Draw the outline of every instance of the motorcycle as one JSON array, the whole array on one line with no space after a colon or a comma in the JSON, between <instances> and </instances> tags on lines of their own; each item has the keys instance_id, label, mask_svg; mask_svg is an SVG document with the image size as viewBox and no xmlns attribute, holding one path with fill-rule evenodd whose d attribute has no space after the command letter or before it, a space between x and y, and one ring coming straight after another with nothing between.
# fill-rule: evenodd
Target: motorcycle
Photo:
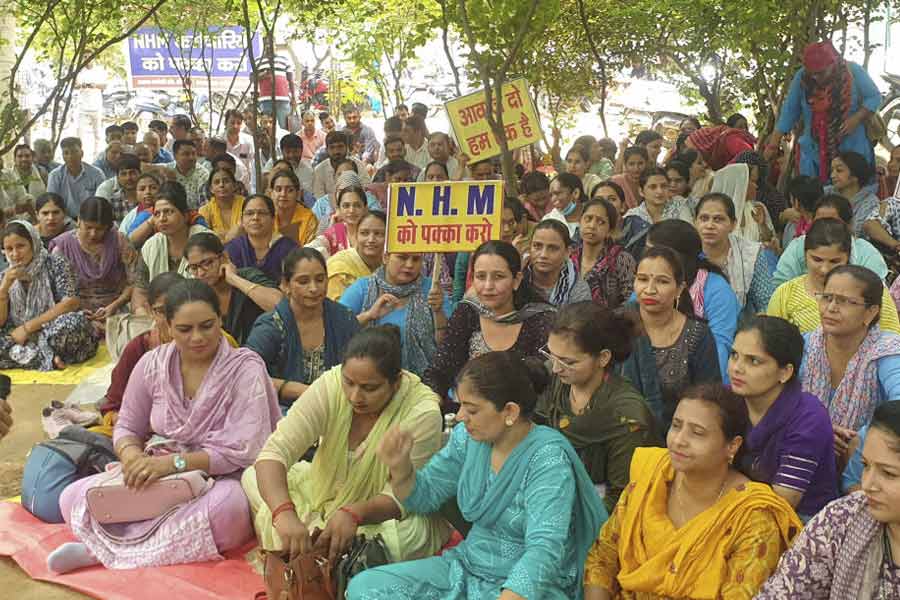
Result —
<instances>
[{"instance_id":1,"label":"motorcycle","mask_svg":"<svg viewBox=\"0 0 900 600\"><path fill-rule=\"evenodd\" d=\"M885 98L879 113L885 124L886 128L886 133L881 142L884 147L889 151L900 144L900 75L888 73L883 73L882 77L890 86L890 90L885 94Z\"/></svg>"}]
</instances>

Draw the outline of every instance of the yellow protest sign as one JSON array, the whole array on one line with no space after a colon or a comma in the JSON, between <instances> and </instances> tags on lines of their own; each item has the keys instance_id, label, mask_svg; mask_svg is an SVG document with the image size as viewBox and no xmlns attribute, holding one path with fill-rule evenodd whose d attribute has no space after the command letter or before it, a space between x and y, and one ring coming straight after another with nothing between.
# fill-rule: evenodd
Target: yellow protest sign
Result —
<instances>
[{"instance_id":1,"label":"yellow protest sign","mask_svg":"<svg viewBox=\"0 0 900 600\"><path fill-rule=\"evenodd\" d=\"M454 133L462 151L466 153L473 162L487 159L500 154L500 147L485 117L486 96L483 90L448 101L445 106ZM516 149L539 141L543 137L533 102L529 92L528 82L524 79L517 79L504 84L502 88L502 118L509 149Z\"/></svg>"},{"instance_id":2,"label":"yellow protest sign","mask_svg":"<svg viewBox=\"0 0 900 600\"><path fill-rule=\"evenodd\" d=\"M499 239L501 223L503 191L503 181L464 181L460 182L427 182L390 184L388 194L388 213L386 242L387 252L449 252L472 251L485 241Z\"/></svg>"}]
</instances>

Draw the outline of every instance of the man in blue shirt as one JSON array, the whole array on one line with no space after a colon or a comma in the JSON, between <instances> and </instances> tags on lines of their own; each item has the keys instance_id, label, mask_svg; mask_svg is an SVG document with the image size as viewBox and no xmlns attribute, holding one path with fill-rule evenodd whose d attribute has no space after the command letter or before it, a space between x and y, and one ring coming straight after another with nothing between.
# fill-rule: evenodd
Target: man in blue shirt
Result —
<instances>
[{"instance_id":1,"label":"man in blue shirt","mask_svg":"<svg viewBox=\"0 0 900 600\"><path fill-rule=\"evenodd\" d=\"M81 139L73 137L63 138L60 144L62 150L64 163L52 171L48 177L47 192L59 194L65 201L67 214L72 218L78 218L82 201L94 195L98 187L105 179L103 172L99 169L89 164L83 162L83 153Z\"/></svg>"}]
</instances>

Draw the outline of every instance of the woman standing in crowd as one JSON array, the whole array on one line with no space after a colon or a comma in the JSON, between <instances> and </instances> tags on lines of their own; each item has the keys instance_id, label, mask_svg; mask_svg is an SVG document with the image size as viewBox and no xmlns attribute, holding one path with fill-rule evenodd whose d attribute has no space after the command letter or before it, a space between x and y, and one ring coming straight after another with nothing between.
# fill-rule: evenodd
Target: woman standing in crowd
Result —
<instances>
[{"instance_id":1,"label":"woman standing in crowd","mask_svg":"<svg viewBox=\"0 0 900 600\"><path fill-rule=\"evenodd\" d=\"M25 221L12 220L2 230L2 248L9 265L0 275L0 369L34 369L44 371L66 368L70 364L83 362L96 354L98 343L91 325L80 308L81 302L78 296L76 278L67 260L59 254L52 255L44 248L37 229Z\"/></svg>"},{"instance_id":2,"label":"woman standing in crowd","mask_svg":"<svg viewBox=\"0 0 900 600\"><path fill-rule=\"evenodd\" d=\"M415 514L435 514L446 501L456 497L463 517L474 525L464 541L437 557L369 569L353 578L347 592L348 600L407 599L460 597L475 598L578 598L582 587L582 565L592 541L607 514L576 452L560 433L550 428L535 425L532 419L538 395L547 384L547 373L537 361L523 361L516 352L490 352L468 362L459 374L457 389L461 406L458 418L463 422L454 428L447 444L422 467L410 453L415 440L412 433L394 427L379 444L378 456L390 472L391 491L406 511Z\"/></svg>"},{"instance_id":3,"label":"woman standing in crowd","mask_svg":"<svg viewBox=\"0 0 900 600\"><path fill-rule=\"evenodd\" d=\"M215 292L201 281L191 280L178 283L168 291L165 308L167 322L173 341L143 355L132 372L115 428L114 441L126 487L142 491L164 476L196 470L208 473L214 480L203 495L167 514L158 528L153 528L154 520L118 524L114 531L99 523L88 508L87 491L109 476L103 473L79 480L65 489L60 498L60 510L79 542L63 544L48 556L48 568L58 574L101 563L108 569L128 569L217 560L225 551L240 547L254 535L247 500L237 479L243 469L250 466L280 417L276 397L261 359L250 350L232 348L221 334L219 302ZM165 450L152 455L145 453L145 446L155 435L168 439Z\"/></svg>"},{"instance_id":4,"label":"woman standing in crowd","mask_svg":"<svg viewBox=\"0 0 900 600\"><path fill-rule=\"evenodd\" d=\"M143 173L138 178L135 192L137 205L128 212L119 226L119 231L125 234L135 248L140 249L144 242L156 232L153 216L154 206L160 186L157 176L151 173Z\"/></svg>"},{"instance_id":5,"label":"woman standing in crowd","mask_svg":"<svg viewBox=\"0 0 900 600\"><path fill-rule=\"evenodd\" d=\"M780 600L786 598L848 598L897 599L900 586L900 571L893 557L900 556L900 494L896 478L900 470L900 403L891 402L876 409L863 451L866 466L862 479L862 491L848 495L830 504L810 521L781 559L775 572L757 596L757 600Z\"/></svg>"},{"instance_id":6,"label":"woman standing in crowd","mask_svg":"<svg viewBox=\"0 0 900 600\"><path fill-rule=\"evenodd\" d=\"M709 329L713 334L723 380L725 379L727 362L740 310L737 298L720 268L701 256L702 244L700 236L695 228L689 224L679 220L668 220L654 225L647 234L648 246L665 246L671 248L677 252L684 269L685 282L689 298L693 307L693 315L700 319L706 319Z\"/></svg>"},{"instance_id":7,"label":"woman standing in crowd","mask_svg":"<svg viewBox=\"0 0 900 600\"><path fill-rule=\"evenodd\" d=\"M640 176L640 192L642 200L640 205L628 211L624 216L623 235L623 244L627 251L637 260L641 257L647 241L646 236L653 225L665 219L666 207L669 201L669 183L666 171L659 167L652 166L646 169Z\"/></svg>"},{"instance_id":8,"label":"woman standing in crowd","mask_svg":"<svg viewBox=\"0 0 900 600\"><path fill-rule=\"evenodd\" d=\"M636 261L622 246L616 243L613 233L617 228L619 219L616 209L611 203L603 199L595 199L585 203L580 223L580 242L572 251L570 257L580 278L586 282L591 292L591 298L596 305L616 308L628 300L632 294Z\"/></svg>"},{"instance_id":9,"label":"woman standing in crowd","mask_svg":"<svg viewBox=\"0 0 900 600\"><path fill-rule=\"evenodd\" d=\"M640 394L626 381L612 371L614 365L625 360L631 352L634 323L626 318L587 301L562 307L557 316L542 354L551 365L553 376L548 388L540 397L536 411L537 420L561 431L575 448L602 497L608 510L613 510L621 492L627 485L632 454L637 447L659 445L661 440L652 416Z\"/></svg>"},{"instance_id":10,"label":"woman standing in crowd","mask_svg":"<svg viewBox=\"0 0 900 600\"><path fill-rule=\"evenodd\" d=\"M242 226L243 234L224 245L230 261L238 268L251 267L257 268L267 275L272 281L280 281L282 277L282 263L285 257L298 246L293 240L278 233L274 226L275 216L275 207L272 199L266 195L250 195L243 204Z\"/></svg>"},{"instance_id":11,"label":"woman standing in crowd","mask_svg":"<svg viewBox=\"0 0 900 600\"><path fill-rule=\"evenodd\" d=\"M285 258L282 286L286 291L286 297L280 301L273 311L261 315L256 321L244 345L257 352L266 364L282 406L289 406L324 372L341 363L344 351L350 339L361 327L351 311L342 305L326 298L327 272L325 259L313 248L296 248Z\"/></svg>"},{"instance_id":12,"label":"woman standing in crowd","mask_svg":"<svg viewBox=\"0 0 900 600\"><path fill-rule=\"evenodd\" d=\"M553 219L541 221L536 227L531 240L529 256L529 264L525 269L525 279L530 286L546 297L551 305L558 307L567 304L591 299L591 289L585 281L578 276L578 270L574 262L568 255L571 242L567 226Z\"/></svg>"},{"instance_id":13,"label":"woman standing in crowd","mask_svg":"<svg viewBox=\"0 0 900 600\"><path fill-rule=\"evenodd\" d=\"M343 250L354 247L356 243L356 237L360 221L366 214L368 210L365 191L360 187L347 187L337 192L335 223L309 244L318 250L326 257L330 257Z\"/></svg>"},{"instance_id":14,"label":"woman standing in crowd","mask_svg":"<svg viewBox=\"0 0 900 600\"><path fill-rule=\"evenodd\" d=\"M750 481L733 466L741 461L745 433L749 425L746 407L741 399L722 385L707 384L684 391L667 436L667 449L640 448L635 451L631 466L631 480L590 552L585 565L585 600L681 598L751 599L774 570L779 559L802 526L788 504L767 485Z\"/></svg>"},{"instance_id":15,"label":"woman standing in crowd","mask_svg":"<svg viewBox=\"0 0 900 600\"><path fill-rule=\"evenodd\" d=\"M276 172L271 176L268 195L274 202L276 210L274 224L274 229L286 237L301 245L308 243L315 237L319 223L312 211L304 206L300 198L301 186L299 180L292 170L281 170Z\"/></svg>"},{"instance_id":16,"label":"woman standing in crowd","mask_svg":"<svg viewBox=\"0 0 900 600\"><path fill-rule=\"evenodd\" d=\"M804 390L813 394L827 407L835 433L834 443L842 464L849 458L848 449L859 429L868 425L876 406L900 399L900 337L895 333L882 331L878 324L883 298L883 285L876 275L864 267L845 265L834 269L826 276L823 291L816 296L822 324L808 335L800 376Z\"/></svg>"},{"instance_id":17,"label":"woman standing in crowd","mask_svg":"<svg viewBox=\"0 0 900 600\"><path fill-rule=\"evenodd\" d=\"M57 194L47 192L38 196L35 202L38 223L36 227L42 243L45 248L49 247L50 242L59 235L65 232L73 230L75 226L66 214L65 202L63 198Z\"/></svg>"},{"instance_id":18,"label":"woman standing in crowd","mask_svg":"<svg viewBox=\"0 0 900 600\"><path fill-rule=\"evenodd\" d=\"M794 508L803 520L807 520L837 496L837 478L833 443L834 437L827 411L817 397L802 390L798 374L803 355L804 340L796 327L783 319L763 315L751 317L743 322L736 336L728 366L732 391L742 397L747 405L750 421L746 436L746 462L738 464L757 481L767 483Z\"/></svg>"},{"instance_id":19,"label":"woman standing in crowd","mask_svg":"<svg viewBox=\"0 0 900 600\"><path fill-rule=\"evenodd\" d=\"M52 253L64 256L68 261L76 276L78 293L81 303L80 308L91 322L99 336L105 331L106 318L116 313L130 303L133 311L139 310L149 313L145 294L143 290L134 286L141 258L124 236L114 227L112 208L106 199L92 196L81 203L77 230L64 233L54 239L50 245Z\"/></svg>"},{"instance_id":20,"label":"woman standing in crowd","mask_svg":"<svg viewBox=\"0 0 900 600\"><path fill-rule=\"evenodd\" d=\"M196 213L188 209L186 193L183 187L177 182L166 182L160 188L154 204L153 226L156 231L141 247L141 253L147 273L141 280L150 281L163 272L174 271L183 275L187 275L187 262L184 251L189 237L202 232L210 232L207 227L198 223L193 223Z\"/></svg>"},{"instance_id":21,"label":"woman standing in crowd","mask_svg":"<svg viewBox=\"0 0 900 600\"><path fill-rule=\"evenodd\" d=\"M403 365L405 369L421 376L434 357L437 347L437 339L443 335L447 327L447 315L451 313L449 300L438 289L436 294L431 293L431 278L423 275L422 270L423 258L421 253L391 253L384 255L384 265L375 270L374 274L357 279L341 296L340 303L349 308L357 317L361 325L378 324L393 324L399 327L403 341Z\"/></svg>"},{"instance_id":22,"label":"woman standing in crowd","mask_svg":"<svg viewBox=\"0 0 900 600\"><path fill-rule=\"evenodd\" d=\"M210 229L227 242L242 234L241 221L245 198L236 192L237 185L234 175L230 169L218 168L211 173L208 181L208 185L211 195L210 200L199 209L200 215L204 217Z\"/></svg>"},{"instance_id":23,"label":"woman standing in crowd","mask_svg":"<svg viewBox=\"0 0 900 600\"><path fill-rule=\"evenodd\" d=\"M761 243L749 241L734 233L736 221L734 205L729 197L724 194L715 192L705 195L697 205L696 227L701 237L703 253L708 260L724 272L742 310L754 314L765 311L775 290L772 275L777 259L772 252L764 248Z\"/></svg>"},{"instance_id":24,"label":"woman standing in crowd","mask_svg":"<svg viewBox=\"0 0 900 600\"><path fill-rule=\"evenodd\" d=\"M628 210L638 207L641 200L641 175L650 163L646 148L639 146L630 146L623 151L622 156L624 171L610 178L610 180L620 186L625 191L625 204Z\"/></svg>"},{"instance_id":25,"label":"woman standing in crowd","mask_svg":"<svg viewBox=\"0 0 900 600\"><path fill-rule=\"evenodd\" d=\"M679 257L674 250L664 246L655 246L646 251L643 259L638 264L635 279L635 289L641 333L636 339L634 350L620 366L621 372L645 399L663 431L668 430L677 401L684 389L698 383L722 381L713 334L705 322L693 316L693 306L687 291L684 268Z\"/></svg>"},{"instance_id":26,"label":"woman standing in crowd","mask_svg":"<svg viewBox=\"0 0 900 600\"><path fill-rule=\"evenodd\" d=\"M579 178L581 182L582 190L586 191L591 189L602 180L596 175L589 172L590 164L590 147L580 144L576 141L575 145L570 149L566 155L566 172Z\"/></svg>"},{"instance_id":27,"label":"woman standing in crowd","mask_svg":"<svg viewBox=\"0 0 900 600\"><path fill-rule=\"evenodd\" d=\"M570 238L577 236L579 222L583 205L587 199L579 178L570 173L561 173L550 182L550 195L553 209L543 217L542 221L552 219L563 223L569 229Z\"/></svg>"},{"instance_id":28,"label":"woman standing in crowd","mask_svg":"<svg viewBox=\"0 0 900 600\"><path fill-rule=\"evenodd\" d=\"M480 245L473 255L473 283L474 297L466 297L458 304L447 325L447 332L422 379L446 401L450 397L449 393L458 374L469 359L493 351L511 351L523 356L537 356L547 340L555 309L523 279L520 254L511 243L491 240ZM452 405L445 402L445 408Z\"/></svg>"},{"instance_id":29,"label":"woman standing in crowd","mask_svg":"<svg viewBox=\"0 0 900 600\"><path fill-rule=\"evenodd\" d=\"M381 211L370 211L363 216L358 225L355 246L341 251L332 256L327 260L328 272L328 290L327 294L330 299L337 301L342 295L357 279L371 275L379 267L383 264L386 226L386 214Z\"/></svg>"},{"instance_id":30,"label":"woman standing in crowd","mask_svg":"<svg viewBox=\"0 0 900 600\"><path fill-rule=\"evenodd\" d=\"M768 315L781 317L793 323L804 333L812 331L821 325L819 306L816 299L816 294L823 293L826 277L835 267L848 264L851 247L851 238L849 228L841 221L830 218L816 219L804 240L804 246L808 273L793 279L779 286L772 297L767 310ZM883 291L879 321L880 329L900 333L900 321L897 314L897 309L887 289L882 286Z\"/></svg>"},{"instance_id":31,"label":"woman standing in crowd","mask_svg":"<svg viewBox=\"0 0 900 600\"><path fill-rule=\"evenodd\" d=\"M190 237L185 247L186 270L191 276L204 282L214 290L218 298L221 311L222 327L240 343L246 339L255 321L263 312L273 310L284 297L277 287L277 283L255 267L246 267L238 269L229 259L219 238L211 232L203 232Z\"/></svg>"},{"instance_id":32,"label":"woman standing in crowd","mask_svg":"<svg viewBox=\"0 0 900 600\"><path fill-rule=\"evenodd\" d=\"M871 182L874 171L870 163L861 155L855 152L840 152L831 162L831 176L832 186L825 188L826 193L835 191L849 200L853 211L851 230L855 236L861 236L863 232L863 226L870 215L879 209L880 203Z\"/></svg>"},{"instance_id":33,"label":"woman standing in crowd","mask_svg":"<svg viewBox=\"0 0 900 600\"><path fill-rule=\"evenodd\" d=\"M441 421L437 396L415 376L401 368L401 338L396 327L390 325L367 328L355 335L347 346L342 364L330 369L312 383L283 418L258 457L254 467L246 470L241 481L250 501L260 548L270 552L308 553L313 550L333 560L347 549L356 534L381 535L394 561L432 556L448 539L449 531L444 519L411 514L398 503L390 485L388 467L378 460L375 452L393 426L409 432L412 462L421 467L441 446ZM312 463L298 461L317 441L319 445ZM323 529L316 540L309 535L317 528Z\"/></svg>"}]
</instances>

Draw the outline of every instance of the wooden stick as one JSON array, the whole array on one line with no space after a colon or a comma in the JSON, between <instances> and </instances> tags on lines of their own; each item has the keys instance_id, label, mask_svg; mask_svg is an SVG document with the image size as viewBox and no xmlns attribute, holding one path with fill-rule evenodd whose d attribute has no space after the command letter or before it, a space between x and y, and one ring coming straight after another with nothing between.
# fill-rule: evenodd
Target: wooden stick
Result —
<instances>
[{"instance_id":1,"label":"wooden stick","mask_svg":"<svg viewBox=\"0 0 900 600\"><path fill-rule=\"evenodd\" d=\"M433 253L434 263L433 267L432 276L431 290L433 290L440 287L440 277L442 265L442 253Z\"/></svg>"}]
</instances>

